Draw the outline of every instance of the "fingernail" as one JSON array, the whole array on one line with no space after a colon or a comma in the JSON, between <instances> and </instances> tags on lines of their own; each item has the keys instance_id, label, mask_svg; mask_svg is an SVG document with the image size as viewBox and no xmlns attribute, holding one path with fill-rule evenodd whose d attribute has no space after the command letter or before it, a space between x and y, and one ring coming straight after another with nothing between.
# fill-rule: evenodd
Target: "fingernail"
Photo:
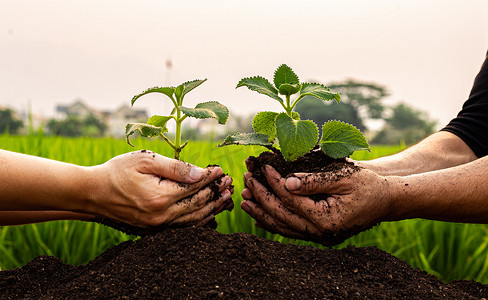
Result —
<instances>
[{"instance_id":1,"label":"fingernail","mask_svg":"<svg viewBox=\"0 0 488 300\"><path fill-rule=\"evenodd\" d=\"M231 197L231 195L229 191L227 190L225 190L222 194L222 196L224 201L228 201Z\"/></svg>"},{"instance_id":2,"label":"fingernail","mask_svg":"<svg viewBox=\"0 0 488 300\"><path fill-rule=\"evenodd\" d=\"M192 167L189 175L191 180L192 179L193 181L197 181L201 180L204 175L204 170L198 167Z\"/></svg>"},{"instance_id":3,"label":"fingernail","mask_svg":"<svg viewBox=\"0 0 488 300\"><path fill-rule=\"evenodd\" d=\"M299 189L301 184L301 182L298 178L294 177L288 177L286 180L285 185L286 189L290 191L294 191Z\"/></svg>"},{"instance_id":4,"label":"fingernail","mask_svg":"<svg viewBox=\"0 0 488 300\"><path fill-rule=\"evenodd\" d=\"M247 202L248 201L243 200L245 201L242 201L240 206L241 206L242 209L246 211L250 210L248 205Z\"/></svg>"},{"instance_id":5,"label":"fingernail","mask_svg":"<svg viewBox=\"0 0 488 300\"><path fill-rule=\"evenodd\" d=\"M217 176L221 176L223 174L223 170L219 167L218 166Z\"/></svg>"},{"instance_id":6,"label":"fingernail","mask_svg":"<svg viewBox=\"0 0 488 300\"><path fill-rule=\"evenodd\" d=\"M229 177L227 180L225 185L227 188L231 186L233 182L232 178Z\"/></svg>"}]
</instances>

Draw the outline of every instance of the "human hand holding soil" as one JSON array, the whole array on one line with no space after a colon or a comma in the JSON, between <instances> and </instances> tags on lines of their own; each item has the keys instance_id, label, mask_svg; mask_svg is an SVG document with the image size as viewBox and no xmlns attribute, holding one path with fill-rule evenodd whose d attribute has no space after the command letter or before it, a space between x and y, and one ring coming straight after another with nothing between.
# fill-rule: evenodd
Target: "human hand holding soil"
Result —
<instances>
[{"instance_id":1,"label":"human hand holding soil","mask_svg":"<svg viewBox=\"0 0 488 300\"><path fill-rule=\"evenodd\" d=\"M104 164L93 168L93 172L97 173L96 178L103 178L103 182L99 183L93 194L93 211L98 215L140 227L157 226L165 225L175 227L198 225L203 225L224 209L229 207L229 202L233 189L231 188L232 180L229 176L222 176L224 171L219 167L210 167L203 169L181 161L165 157L145 150L126 154L116 157ZM212 189L208 184L215 181L216 186Z\"/></svg>"},{"instance_id":2,"label":"human hand holding soil","mask_svg":"<svg viewBox=\"0 0 488 300\"><path fill-rule=\"evenodd\" d=\"M358 171L345 165L344 169L339 172L309 173L297 173L284 178L269 165L262 170L273 191L269 191L260 183L249 172L245 174L245 182L247 187L242 193L244 200L240 206L255 219L258 226L271 232L278 233L284 236L312 241L327 245L334 245L359 232L369 228L385 219L389 212L389 205L384 194L388 189L388 182L382 177L371 171L362 169ZM249 201L254 197L254 201Z\"/></svg>"},{"instance_id":3,"label":"human hand holding soil","mask_svg":"<svg viewBox=\"0 0 488 300\"><path fill-rule=\"evenodd\" d=\"M284 178L267 166L263 171L270 188L266 188L252 177L252 173L246 173L245 178L246 188L242 193L244 200L240 206L256 219L257 225L272 232L295 238L309 240L327 245L333 245L382 221L391 221L418 218L454 222L479 223L488 224L488 186L485 181L488 174L488 156L473 160L473 151L466 151L466 146L458 141L452 145L444 145L446 134L442 133L434 136L398 154L367 164L373 168L388 170L388 166L397 163L406 165L401 160L406 157L413 157L417 159L407 163L407 170L403 170L401 175L380 175L368 169L360 168L355 172L339 172L295 173ZM451 149L440 155L431 150L441 147ZM351 168L358 168L359 164L355 163ZM420 167L414 165L415 160Z\"/></svg>"},{"instance_id":4,"label":"human hand holding soil","mask_svg":"<svg viewBox=\"0 0 488 300\"><path fill-rule=\"evenodd\" d=\"M18 153L0 150L0 193L2 197L0 204L0 225L15 225L56 220L77 220L92 221L99 218L141 227L158 226L178 227L196 225L202 225L213 220L214 216L223 210L232 208L233 203L230 197L233 192L231 177L223 175L221 168L211 167L204 169L145 150L120 155L99 166L85 167Z\"/></svg>"}]
</instances>

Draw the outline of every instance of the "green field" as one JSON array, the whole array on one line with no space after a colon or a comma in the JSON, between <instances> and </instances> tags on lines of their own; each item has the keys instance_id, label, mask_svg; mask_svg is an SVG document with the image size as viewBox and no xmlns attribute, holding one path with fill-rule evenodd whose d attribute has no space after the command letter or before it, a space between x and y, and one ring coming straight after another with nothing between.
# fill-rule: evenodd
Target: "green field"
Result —
<instances>
[{"instance_id":1,"label":"green field","mask_svg":"<svg viewBox=\"0 0 488 300\"><path fill-rule=\"evenodd\" d=\"M354 237L335 248L341 248L348 245L365 246L375 246L388 252L416 267L435 275L446 282L455 279L471 279L488 284L488 227L484 225L464 224L457 224L420 220L409 220L398 222L384 223ZM109 247L122 241L135 238L97 224L71 221L59 221L40 224L0 228L0 266L3 270L20 267L37 256L47 254L61 258L64 262L77 265L86 263ZM100 164L119 154L140 149L149 149L164 155L171 156L173 151L164 143L146 139L133 139L135 148L130 147L122 140L113 139L71 138L32 136L28 137L3 135L0 139L0 148L87 166ZM293 241L255 228L252 219L239 208L240 192L243 188L242 176L245 171L244 161L247 156L259 154L264 148L231 146L217 149L212 142L191 142L189 146L182 151L182 158L186 161L204 167L209 164L218 164L234 179L235 191L234 199L236 206L232 213L225 212L216 217L219 223L218 230L223 233L245 232L287 243L311 245L301 241ZM374 147L372 153L358 152L352 157L356 159L369 159L401 151L401 146Z\"/></svg>"}]
</instances>

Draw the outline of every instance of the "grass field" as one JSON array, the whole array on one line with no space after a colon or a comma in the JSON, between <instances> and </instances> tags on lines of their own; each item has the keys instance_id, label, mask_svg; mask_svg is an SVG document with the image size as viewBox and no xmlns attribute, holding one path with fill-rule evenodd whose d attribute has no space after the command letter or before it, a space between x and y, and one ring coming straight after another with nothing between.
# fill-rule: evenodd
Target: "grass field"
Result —
<instances>
[{"instance_id":1,"label":"grass field","mask_svg":"<svg viewBox=\"0 0 488 300\"><path fill-rule=\"evenodd\" d=\"M419 268L437 276L444 281L450 281L454 279L471 279L488 284L488 227L484 225L464 224L457 224L420 220L408 220L399 222L384 223L370 230L351 238L335 248L341 248L348 245L365 246L376 246ZM71 221L59 221L40 224L0 228L0 266L3 270L22 266L37 256L47 254L61 258L64 262L77 265L86 263L109 247L122 241L135 238L97 224ZM149 149L164 155L171 156L172 149L156 140L134 139L135 148L130 147L122 140L113 139L71 138L34 136L16 136L2 135L0 139L0 148L87 166L100 164L119 154L140 149ZM216 217L219 223L218 230L223 233L245 232L287 243L312 245L302 241L293 241L255 228L252 219L239 208L240 192L243 188L242 176L245 171L244 161L247 156L259 154L263 149L259 147L245 147L231 146L217 149L212 142L191 142L189 146L182 151L182 158L186 161L204 167L209 164L218 164L234 178L236 207L232 213L225 212ZM369 159L394 153L401 150L401 146L389 147L374 147L372 153L364 152L355 153L354 159Z\"/></svg>"}]
</instances>

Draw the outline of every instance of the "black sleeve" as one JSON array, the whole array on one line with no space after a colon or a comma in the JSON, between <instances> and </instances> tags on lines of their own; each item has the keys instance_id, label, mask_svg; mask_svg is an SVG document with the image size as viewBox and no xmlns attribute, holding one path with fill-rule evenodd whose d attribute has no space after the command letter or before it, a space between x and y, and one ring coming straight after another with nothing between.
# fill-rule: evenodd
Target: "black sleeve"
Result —
<instances>
[{"instance_id":1,"label":"black sleeve","mask_svg":"<svg viewBox=\"0 0 488 300\"><path fill-rule=\"evenodd\" d=\"M475 79L471 92L468 99L464 104L462 109L456 118L455 118L445 127L441 130L450 132L461 138L473 151L478 157L482 157L488 154L488 54L483 64L479 73Z\"/></svg>"}]
</instances>

